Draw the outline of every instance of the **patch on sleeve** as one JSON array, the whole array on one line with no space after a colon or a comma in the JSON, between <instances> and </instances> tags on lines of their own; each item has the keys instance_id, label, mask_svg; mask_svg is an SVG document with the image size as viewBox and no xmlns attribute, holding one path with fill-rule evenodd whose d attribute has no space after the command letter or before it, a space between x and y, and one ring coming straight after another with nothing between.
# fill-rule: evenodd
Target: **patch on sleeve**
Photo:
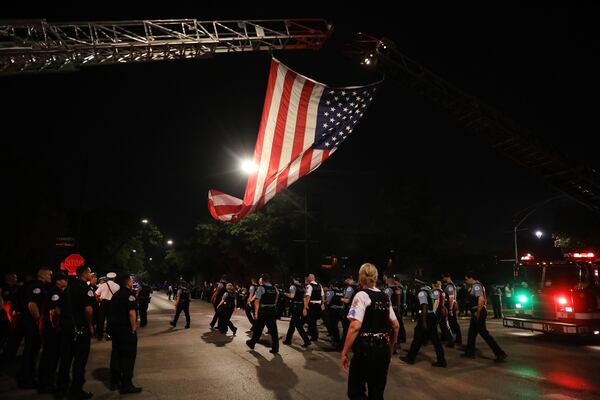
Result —
<instances>
[{"instance_id":1,"label":"patch on sleeve","mask_svg":"<svg viewBox=\"0 0 600 400\"><path fill-rule=\"evenodd\" d=\"M89 290L87 294L89 297L94 297L94 294L92 290Z\"/></svg>"},{"instance_id":2,"label":"patch on sleeve","mask_svg":"<svg viewBox=\"0 0 600 400\"><path fill-rule=\"evenodd\" d=\"M51 296L51 300L53 301L57 301L59 300L59 296L58 294L54 294Z\"/></svg>"},{"instance_id":3,"label":"patch on sleeve","mask_svg":"<svg viewBox=\"0 0 600 400\"><path fill-rule=\"evenodd\" d=\"M422 299L427 299L427 294L424 292L419 292L418 295L419 298Z\"/></svg>"},{"instance_id":4,"label":"patch on sleeve","mask_svg":"<svg viewBox=\"0 0 600 400\"><path fill-rule=\"evenodd\" d=\"M347 317L352 318L354 318L356 315L356 311L355 309L351 309L349 312Z\"/></svg>"},{"instance_id":5,"label":"patch on sleeve","mask_svg":"<svg viewBox=\"0 0 600 400\"><path fill-rule=\"evenodd\" d=\"M33 291L34 295L35 293L36 295L41 293L41 289L39 288L34 288Z\"/></svg>"},{"instance_id":6,"label":"patch on sleeve","mask_svg":"<svg viewBox=\"0 0 600 400\"><path fill-rule=\"evenodd\" d=\"M133 301L132 302L136 300L134 296L132 295L130 295L128 299L129 301Z\"/></svg>"}]
</instances>

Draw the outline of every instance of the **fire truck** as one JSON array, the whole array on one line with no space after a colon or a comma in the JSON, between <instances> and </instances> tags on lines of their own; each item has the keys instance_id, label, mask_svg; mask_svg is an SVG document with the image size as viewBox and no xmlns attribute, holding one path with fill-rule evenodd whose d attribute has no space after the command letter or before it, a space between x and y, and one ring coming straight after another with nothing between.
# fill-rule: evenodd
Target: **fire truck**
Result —
<instances>
[{"instance_id":1,"label":"fire truck","mask_svg":"<svg viewBox=\"0 0 600 400\"><path fill-rule=\"evenodd\" d=\"M513 298L515 310L515 316L507 316L503 318L503 326L508 327L554 334L600 338L600 259L594 252L566 253L563 259L555 261L536 261L530 253L520 259L518 271L519 281L513 289Z\"/></svg>"}]
</instances>

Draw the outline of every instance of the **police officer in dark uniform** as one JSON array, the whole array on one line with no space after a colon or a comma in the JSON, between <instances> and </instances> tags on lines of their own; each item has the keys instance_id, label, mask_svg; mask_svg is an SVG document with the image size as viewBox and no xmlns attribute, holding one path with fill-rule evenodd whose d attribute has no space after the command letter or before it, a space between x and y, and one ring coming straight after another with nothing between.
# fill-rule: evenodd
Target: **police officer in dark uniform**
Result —
<instances>
[{"instance_id":1,"label":"police officer in dark uniform","mask_svg":"<svg viewBox=\"0 0 600 400\"><path fill-rule=\"evenodd\" d=\"M133 287L133 280L129 275L125 274L119 276L119 289L114 295L110 303L108 315L108 322L112 336L112 349L110 363L110 389L115 390L119 388L121 394L125 394L140 393L142 389L133 385L132 381L133 373L137 351L137 301Z\"/></svg>"},{"instance_id":2,"label":"police officer in dark uniform","mask_svg":"<svg viewBox=\"0 0 600 400\"><path fill-rule=\"evenodd\" d=\"M343 370L348 370L348 353L352 347L353 354L349 368L347 394L350 399L383 399L389 365L393 348L397 340L399 326L388 296L375 287L377 280L378 272L374 265L368 263L362 265L359 271L359 280L363 289L356 294L347 317L351 322L341 355L341 362Z\"/></svg>"},{"instance_id":3,"label":"police officer in dark uniform","mask_svg":"<svg viewBox=\"0 0 600 400\"><path fill-rule=\"evenodd\" d=\"M417 296L421 309L417 318L417 324L414 330L414 335L409 352L406 356L399 357L401 360L409 364L414 364L418 352L424 341L429 338L434 346L436 353L437 361L431 364L436 367L446 367L447 365L437 329L437 318L434 309L434 301L432 289L428 286L424 286L419 289Z\"/></svg>"},{"instance_id":4,"label":"police officer in dark uniform","mask_svg":"<svg viewBox=\"0 0 600 400\"><path fill-rule=\"evenodd\" d=\"M339 328L338 326L340 321L345 315L343 316L344 303L342 301L344 293L339 283L334 283L331 287L332 294L327 303L328 309L328 319L329 327L332 337L332 345L336 348L340 349L343 344L341 341Z\"/></svg>"},{"instance_id":5,"label":"police officer in dark uniform","mask_svg":"<svg viewBox=\"0 0 600 400\"><path fill-rule=\"evenodd\" d=\"M93 305L93 325L96 332L98 332L99 328L98 327L98 322L100 315L100 305L98 301L98 299L96 295L96 300ZM90 281L88 283L90 289L95 293L98 288L98 278L96 274L92 272L90 277Z\"/></svg>"},{"instance_id":6,"label":"police officer in dark uniform","mask_svg":"<svg viewBox=\"0 0 600 400\"><path fill-rule=\"evenodd\" d=\"M90 350L90 343L91 337L94 333L93 320L93 304L96 300L94 293L87 284L91 275L90 267L80 266L76 270L77 278L70 281L68 286L64 293L59 305L61 312L60 319L61 355L57 383L57 397L62 397L68 390L70 399L88 399L93 397L93 393L82 390L85 382L85 370ZM72 369L72 381L69 389L71 369Z\"/></svg>"},{"instance_id":7,"label":"police officer in dark uniform","mask_svg":"<svg viewBox=\"0 0 600 400\"><path fill-rule=\"evenodd\" d=\"M253 315L254 309L254 297L256 289L258 285L255 277L251 277L251 284L248 290L248 296L246 300L245 313L253 329L255 322Z\"/></svg>"},{"instance_id":8,"label":"police officer in dark uniform","mask_svg":"<svg viewBox=\"0 0 600 400\"><path fill-rule=\"evenodd\" d=\"M219 317L217 327L221 333L226 334L228 329L231 329L233 334L236 335L237 329L231 321L231 317L235 309L236 305L236 295L234 291L234 287L232 283L227 283L226 287L226 291L223 295L221 300L217 308L217 312L219 313Z\"/></svg>"},{"instance_id":9,"label":"police officer in dark uniform","mask_svg":"<svg viewBox=\"0 0 600 400\"><path fill-rule=\"evenodd\" d=\"M40 329L40 325L47 288L47 284L51 282L52 278L52 272L49 268L43 267L38 269L37 274L37 278L28 283L24 290L25 295L22 300L21 308L23 311L24 346L21 366L18 375L18 386L21 388L34 388L38 385L34 381L34 372L41 344Z\"/></svg>"},{"instance_id":10,"label":"police officer in dark uniform","mask_svg":"<svg viewBox=\"0 0 600 400\"><path fill-rule=\"evenodd\" d=\"M502 362L507 358L507 354L503 351L489 333L486 327L486 320L487 314L485 288L476 278L474 272L468 272L465 275L465 282L471 286L468 298L468 302L471 313L471 317L468 334L467 346L465 352L462 356L471 358L475 358L475 345L476 339L478 332L494 353L496 357L495 362Z\"/></svg>"},{"instance_id":11,"label":"police officer in dark uniform","mask_svg":"<svg viewBox=\"0 0 600 400\"><path fill-rule=\"evenodd\" d=\"M304 322L304 318L302 314L304 306L304 300L305 288L300 283L300 277L297 275L293 275L293 280L286 295L290 300L290 311L291 315L288 329L286 337L283 343L287 345L291 345L294 332L294 330L297 330L303 340L302 347L308 347L311 343L309 338L303 326Z\"/></svg>"},{"instance_id":12,"label":"police officer in dark uniform","mask_svg":"<svg viewBox=\"0 0 600 400\"><path fill-rule=\"evenodd\" d=\"M140 327L145 327L147 324L147 313L149 305L151 298L152 290L150 286L146 283L142 283L140 289L138 293L138 299L140 322Z\"/></svg>"},{"instance_id":13,"label":"police officer in dark uniform","mask_svg":"<svg viewBox=\"0 0 600 400\"><path fill-rule=\"evenodd\" d=\"M308 331L311 341L317 341L319 335L317 327L317 320L321 317L323 309L324 291L323 287L317 282L314 274L309 274L307 278L308 284L306 287L305 300L303 316L307 318L308 327Z\"/></svg>"},{"instance_id":14,"label":"police officer in dark uniform","mask_svg":"<svg viewBox=\"0 0 600 400\"><path fill-rule=\"evenodd\" d=\"M9 352L9 341L13 335L12 316L16 303L17 281L17 275L14 273L7 273L4 277L3 285L0 289L0 352L1 356L0 361L0 374L1 374Z\"/></svg>"},{"instance_id":15,"label":"police officer in dark uniform","mask_svg":"<svg viewBox=\"0 0 600 400\"><path fill-rule=\"evenodd\" d=\"M247 346L252 350L259 339L265 326L267 327L272 340L272 344L270 352L276 354L279 350L279 342L277 324L276 325L277 312L276 308L278 297L278 291L270 282L270 276L267 274L262 274L262 284L257 289L255 295L255 312L256 324L253 333L252 338L246 342Z\"/></svg>"},{"instance_id":16,"label":"police officer in dark uniform","mask_svg":"<svg viewBox=\"0 0 600 400\"><path fill-rule=\"evenodd\" d=\"M355 296L359 289L358 285L353 279L352 274L347 274L344 281L346 288L345 286L344 294L342 300L344 307L342 311L343 315L347 315L350 309L350 307ZM341 319L343 331L343 334L341 340L341 344L345 343L346 338L350 323L349 319L345 317Z\"/></svg>"},{"instance_id":17,"label":"police officer in dark uniform","mask_svg":"<svg viewBox=\"0 0 600 400\"><path fill-rule=\"evenodd\" d=\"M460 325L458 323L458 319L459 309L457 299L457 291L456 287L452 281L450 274L446 273L442 275L442 280L444 285L443 289L445 294L446 307L448 311L448 323L451 331L455 336L455 345L462 345L462 337Z\"/></svg>"},{"instance_id":18,"label":"police officer in dark uniform","mask_svg":"<svg viewBox=\"0 0 600 400\"><path fill-rule=\"evenodd\" d=\"M446 347L450 348L454 348L454 341L448 324L447 315L448 311L445 305L446 304L445 297L445 293L442 289L441 285L441 281L435 281L433 284L434 308L438 323L441 333L441 340L446 342Z\"/></svg>"},{"instance_id":19,"label":"police officer in dark uniform","mask_svg":"<svg viewBox=\"0 0 600 400\"><path fill-rule=\"evenodd\" d=\"M221 300L223 295L226 290L226 286L228 282L227 275L222 275L221 280L217 284L215 288L211 297L211 302L213 305L215 312L214 316L209 325L212 330L217 322L219 317L219 313L217 311L217 307Z\"/></svg>"},{"instance_id":20,"label":"police officer in dark uniform","mask_svg":"<svg viewBox=\"0 0 600 400\"><path fill-rule=\"evenodd\" d=\"M384 292L387 294L390 299L393 310L399 323L399 331L398 338L395 348L394 346L393 354L397 354L397 350L400 346L400 344L406 342L406 333L404 325L402 319L403 315L403 309L402 305L404 304L402 294L403 296L403 289L400 283L399 278L395 276L388 277L388 284Z\"/></svg>"},{"instance_id":21,"label":"police officer in dark uniform","mask_svg":"<svg viewBox=\"0 0 600 400\"><path fill-rule=\"evenodd\" d=\"M59 334L60 326L60 309L59 305L65 289L68 283L68 277L60 272L53 275L54 285L51 285L46 294L44 305L44 310L42 316L42 337L43 351L40 359L38 379L39 384L38 389L39 393L53 393L60 350L60 338Z\"/></svg>"},{"instance_id":22,"label":"police officer in dark uniform","mask_svg":"<svg viewBox=\"0 0 600 400\"><path fill-rule=\"evenodd\" d=\"M177 293L176 302L176 313L174 319L170 322L171 326L175 327L177 323L180 313L183 311L185 315L186 321L185 329L190 328L190 319L189 308L191 296L187 283L182 281L179 286Z\"/></svg>"}]
</instances>

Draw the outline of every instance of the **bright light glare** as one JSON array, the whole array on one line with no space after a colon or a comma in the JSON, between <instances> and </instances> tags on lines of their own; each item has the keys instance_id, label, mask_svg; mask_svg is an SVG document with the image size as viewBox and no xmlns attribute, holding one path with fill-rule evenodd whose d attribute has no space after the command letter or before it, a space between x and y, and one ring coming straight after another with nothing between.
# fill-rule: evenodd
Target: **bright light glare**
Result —
<instances>
[{"instance_id":1,"label":"bright light glare","mask_svg":"<svg viewBox=\"0 0 600 400\"><path fill-rule=\"evenodd\" d=\"M245 160L241 163L241 167L240 165L242 171L247 174L251 174L257 171L258 169L258 165L251 160Z\"/></svg>"},{"instance_id":2,"label":"bright light glare","mask_svg":"<svg viewBox=\"0 0 600 400\"><path fill-rule=\"evenodd\" d=\"M571 307L567 307L565 308L566 312L573 312L573 308Z\"/></svg>"},{"instance_id":3,"label":"bright light glare","mask_svg":"<svg viewBox=\"0 0 600 400\"><path fill-rule=\"evenodd\" d=\"M519 302L523 303L527 302L527 297L523 295L520 295L519 298L518 297Z\"/></svg>"},{"instance_id":4,"label":"bright light glare","mask_svg":"<svg viewBox=\"0 0 600 400\"><path fill-rule=\"evenodd\" d=\"M172 245L173 243L173 241L171 240L167 240L167 245Z\"/></svg>"},{"instance_id":5,"label":"bright light glare","mask_svg":"<svg viewBox=\"0 0 600 400\"><path fill-rule=\"evenodd\" d=\"M567 303L567 299L563 297L559 297L561 298L558 298L558 303L562 305L565 305Z\"/></svg>"},{"instance_id":6,"label":"bright light glare","mask_svg":"<svg viewBox=\"0 0 600 400\"><path fill-rule=\"evenodd\" d=\"M543 232L539 230L535 232L536 237L539 239L543 236Z\"/></svg>"},{"instance_id":7,"label":"bright light glare","mask_svg":"<svg viewBox=\"0 0 600 400\"><path fill-rule=\"evenodd\" d=\"M523 308L522 307L522 305L518 303L515 305L517 309Z\"/></svg>"},{"instance_id":8,"label":"bright light glare","mask_svg":"<svg viewBox=\"0 0 600 400\"><path fill-rule=\"evenodd\" d=\"M144 219L141 221L143 224L147 224L149 222L148 219Z\"/></svg>"}]
</instances>

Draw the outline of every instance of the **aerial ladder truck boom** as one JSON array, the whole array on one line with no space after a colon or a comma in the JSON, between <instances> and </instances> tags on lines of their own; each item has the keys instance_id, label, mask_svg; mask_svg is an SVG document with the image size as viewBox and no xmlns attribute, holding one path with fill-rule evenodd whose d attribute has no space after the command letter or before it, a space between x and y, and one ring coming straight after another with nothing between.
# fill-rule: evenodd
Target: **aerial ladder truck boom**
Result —
<instances>
[{"instance_id":1,"label":"aerial ladder truck boom","mask_svg":"<svg viewBox=\"0 0 600 400\"><path fill-rule=\"evenodd\" d=\"M332 26L323 19L230 20L226 21L201 21L194 19L171 19L167 20L152 20L55 23L44 20L26 21L0 21L0 74L12 74L28 72L57 71L76 68L87 65L110 64L210 57L218 53L229 53L294 49L320 49L332 31Z\"/></svg>"}]
</instances>

